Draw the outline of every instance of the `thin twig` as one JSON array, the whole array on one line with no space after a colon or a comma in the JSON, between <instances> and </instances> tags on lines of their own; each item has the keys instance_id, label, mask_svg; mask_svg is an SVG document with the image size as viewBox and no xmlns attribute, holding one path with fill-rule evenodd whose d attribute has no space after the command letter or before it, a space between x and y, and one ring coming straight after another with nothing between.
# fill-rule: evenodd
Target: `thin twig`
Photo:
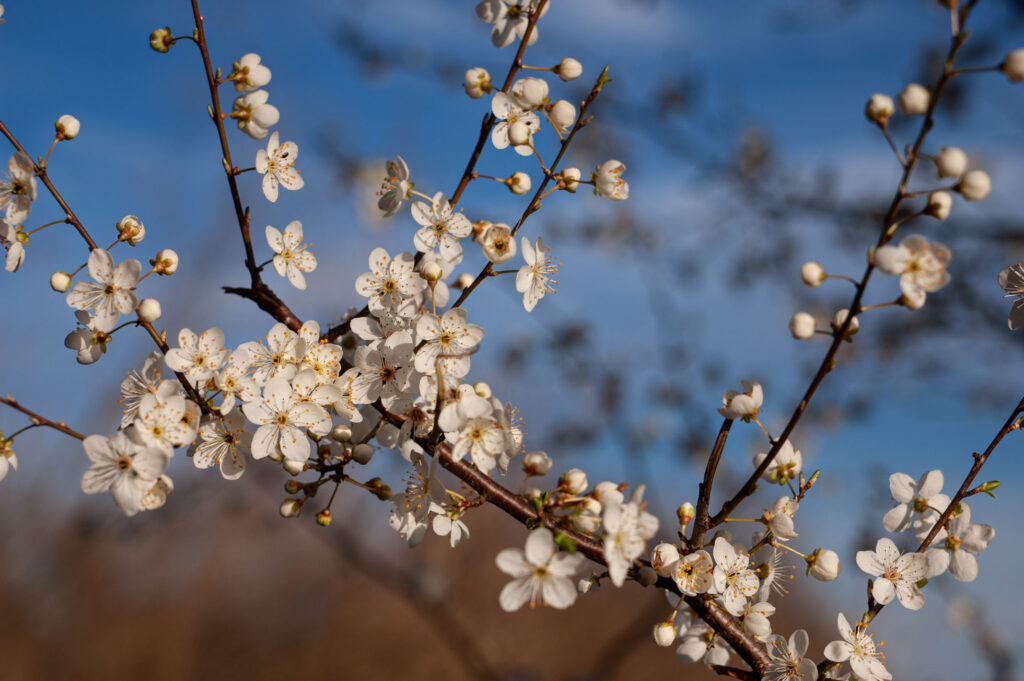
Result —
<instances>
[{"instance_id":1,"label":"thin twig","mask_svg":"<svg viewBox=\"0 0 1024 681\"><path fill-rule=\"evenodd\" d=\"M84 440L85 436L69 427L62 421L53 421L44 417L37 413L26 408L19 403L10 394L0 398L0 402L21 412L29 417L31 421L35 426L48 427L66 434L79 440Z\"/></svg>"}]
</instances>

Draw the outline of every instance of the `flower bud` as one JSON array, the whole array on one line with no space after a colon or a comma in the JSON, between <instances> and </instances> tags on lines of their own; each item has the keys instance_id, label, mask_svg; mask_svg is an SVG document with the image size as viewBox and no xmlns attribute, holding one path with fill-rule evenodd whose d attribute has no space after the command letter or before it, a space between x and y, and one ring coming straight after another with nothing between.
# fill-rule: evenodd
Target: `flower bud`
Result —
<instances>
[{"instance_id":1,"label":"flower bud","mask_svg":"<svg viewBox=\"0 0 1024 681\"><path fill-rule=\"evenodd\" d=\"M337 442L342 443L347 442L351 439L352 435L351 427L345 424L338 424L332 429L331 436Z\"/></svg>"},{"instance_id":2,"label":"flower bud","mask_svg":"<svg viewBox=\"0 0 1024 681\"><path fill-rule=\"evenodd\" d=\"M143 322L151 323L161 318L162 314L161 306L158 300L154 298L146 298L139 302L136 311L139 320Z\"/></svg>"},{"instance_id":3,"label":"flower bud","mask_svg":"<svg viewBox=\"0 0 1024 681\"><path fill-rule=\"evenodd\" d=\"M655 546L652 552L651 562L654 569L658 575L665 577L671 577L674 564L681 558L678 548L674 545L663 542Z\"/></svg>"},{"instance_id":4,"label":"flower bud","mask_svg":"<svg viewBox=\"0 0 1024 681\"><path fill-rule=\"evenodd\" d=\"M939 178L960 178L967 171L968 159L966 153L961 149L957 147L942 147L934 160Z\"/></svg>"},{"instance_id":5,"label":"flower bud","mask_svg":"<svg viewBox=\"0 0 1024 681\"><path fill-rule=\"evenodd\" d=\"M324 509L316 514L316 523L324 527L328 527L331 523L332 518L330 509Z\"/></svg>"},{"instance_id":6,"label":"flower bud","mask_svg":"<svg viewBox=\"0 0 1024 681\"><path fill-rule=\"evenodd\" d=\"M578 590L580 594L585 594L600 587L598 581L594 576L590 578L580 579L577 586Z\"/></svg>"},{"instance_id":7,"label":"flower bud","mask_svg":"<svg viewBox=\"0 0 1024 681\"><path fill-rule=\"evenodd\" d=\"M296 480L290 479L285 482L284 487L288 494L297 494L303 488L303 484Z\"/></svg>"},{"instance_id":8,"label":"flower bud","mask_svg":"<svg viewBox=\"0 0 1024 681\"><path fill-rule=\"evenodd\" d=\"M653 632L655 643L660 647L667 647L672 645L676 638L676 630L672 621L660 622L654 626Z\"/></svg>"},{"instance_id":9,"label":"flower bud","mask_svg":"<svg viewBox=\"0 0 1024 681\"><path fill-rule=\"evenodd\" d=\"M548 455L543 451L534 451L526 454L523 459L523 470L529 476L542 476L547 474L550 470L552 466L552 461Z\"/></svg>"},{"instance_id":10,"label":"flower bud","mask_svg":"<svg viewBox=\"0 0 1024 681\"><path fill-rule=\"evenodd\" d=\"M304 500L292 498L288 498L281 504L279 511L282 517L287 518L298 517Z\"/></svg>"},{"instance_id":11,"label":"flower bud","mask_svg":"<svg viewBox=\"0 0 1024 681\"><path fill-rule=\"evenodd\" d=\"M527 499L541 499L544 493L538 488L534 487L530 487L522 490L522 495Z\"/></svg>"},{"instance_id":12,"label":"flower bud","mask_svg":"<svg viewBox=\"0 0 1024 681\"><path fill-rule=\"evenodd\" d=\"M833 551L821 548L819 548L807 557L809 575L820 581L833 581L841 574L842 566L838 555Z\"/></svg>"},{"instance_id":13,"label":"flower bud","mask_svg":"<svg viewBox=\"0 0 1024 681\"><path fill-rule=\"evenodd\" d=\"M57 292L60 293L66 292L70 286L71 280L70 276L64 272L59 271L52 274L49 281L52 289Z\"/></svg>"},{"instance_id":14,"label":"flower bud","mask_svg":"<svg viewBox=\"0 0 1024 681\"><path fill-rule=\"evenodd\" d=\"M870 121L882 126L884 126L895 111L893 100L889 96L882 94L873 94L865 106L865 114Z\"/></svg>"},{"instance_id":15,"label":"flower bud","mask_svg":"<svg viewBox=\"0 0 1024 681\"><path fill-rule=\"evenodd\" d=\"M695 509L691 502L685 502L679 506L677 510L677 517L680 523L681 527L685 528L693 518L695 514Z\"/></svg>"},{"instance_id":16,"label":"flower bud","mask_svg":"<svg viewBox=\"0 0 1024 681\"><path fill-rule=\"evenodd\" d=\"M150 262L157 274L169 276L174 274L178 267L179 260L178 255L174 250L168 249L164 249L157 253L155 259L151 260Z\"/></svg>"},{"instance_id":17,"label":"flower bud","mask_svg":"<svg viewBox=\"0 0 1024 681\"><path fill-rule=\"evenodd\" d=\"M543 79L534 77L526 77L520 79L513 84L511 94L520 102L530 108L535 108L544 104L547 99L549 91L548 84Z\"/></svg>"},{"instance_id":18,"label":"flower bud","mask_svg":"<svg viewBox=\"0 0 1024 681\"><path fill-rule=\"evenodd\" d=\"M993 497L996 496L992 493L999 487L1001 483L997 480L992 480L994 481L989 481L979 486L979 491Z\"/></svg>"},{"instance_id":19,"label":"flower bud","mask_svg":"<svg viewBox=\"0 0 1024 681\"><path fill-rule=\"evenodd\" d=\"M984 171L980 170L974 170L966 173L957 187L957 189L966 201L977 201L986 198L991 192L992 185L990 176Z\"/></svg>"},{"instance_id":20,"label":"flower bud","mask_svg":"<svg viewBox=\"0 0 1024 681\"><path fill-rule=\"evenodd\" d=\"M914 290L908 295L907 293L903 293L897 302L903 306L912 311L919 309L925 304L927 296L925 292L919 288Z\"/></svg>"},{"instance_id":21,"label":"flower bud","mask_svg":"<svg viewBox=\"0 0 1024 681\"><path fill-rule=\"evenodd\" d=\"M949 216L953 201L952 197L948 192L942 191L936 191L929 194L924 212L929 215L940 221L944 220Z\"/></svg>"},{"instance_id":22,"label":"flower bud","mask_svg":"<svg viewBox=\"0 0 1024 681\"><path fill-rule=\"evenodd\" d=\"M657 573L649 566L643 566L636 572L636 581L644 587L650 586L656 583L658 579Z\"/></svg>"},{"instance_id":23,"label":"flower bud","mask_svg":"<svg viewBox=\"0 0 1024 681\"><path fill-rule=\"evenodd\" d=\"M358 463L364 465L368 464L372 458L374 453L373 447L366 443L362 443L355 446L352 450L352 459Z\"/></svg>"},{"instance_id":24,"label":"flower bud","mask_svg":"<svg viewBox=\"0 0 1024 681\"><path fill-rule=\"evenodd\" d=\"M149 43L152 49L161 53L167 53L174 42L172 34L169 27L155 29L151 34L149 39Z\"/></svg>"},{"instance_id":25,"label":"flower bud","mask_svg":"<svg viewBox=\"0 0 1024 681\"><path fill-rule=\"evenodd\" d=\"M146 232L144 225L139 220L137 216L131 215L127 215L120 220L116 225L119 235L117 240L126 242L131 246L135 246L145 238Z\"/></svg>"},{"instance_id":26,"label":"flower bud","mask_svg":"<svg viewBox=\"0 0 1024 681\"><path fill-rule=\"evenodd\" d=\"M898 97L898 103L902 112L907 115L922 115L926 113L930 104L930 91L922 85L915 83L907 84Z\"/></svg>"},{"instance_id":27,"label":"flower bud","mask_svg":"<svg viewBox=\"0 0 1024 681\"><path fill-rule=\"evenodd\" d=\"M825 280L826 276L820 264L816 262L808 262L801 266L800 272L803 283L809 287L816 288Z\"/></svg>"},{"instance_id":28,"label":"flower bud","mask_svg":"<svg viewBox=\"0 0 1024 681\"><path fill-rule=\"evenodd\" d=\"M560 184L563 189L571 193L575 193L578 188L580 179L582 174L580 168L572 167L561 170L561 177Z\"/></svg>"},{"instance_id":29,"label":"flower bud","mask_svg":"<svg viewBox=\"0 0 1024 681\"><path fill-rule=\"evenodd\" d=\"M560 486L573 495L577 496L582 495L588 486L588 481L585 472L579 469L575 468L568 471L562 475L559 481Z\"/></svg>"},{"instance_id":30,"label":"flower bud","mask_svg":"<svg viewBox=\"0 0 1024 681\"><path fill-rule=\"evenodd\" d=\"M56 135L58 140L70 140L75 138L78 134L80 130L80 122L73 116L66 114L59 117L55 123Z\"/></svg>"},{"instance_id":31,"label":"flower bud","mask_svg":"<svg viewBox=\"0 0 1024 681\"><path fill-rule=\"evenodd\" d=\"M296 461L294 460L285 458L282 463L282 466L287 473L292 476L299 475L305 468L305 462Z\"/></svg>"},{"instance_id":32,"label":"flower bud","mask_svg":"<svg viewBox=\"0 0 1024 681\"><path fill-rule=\"evenodd\" d=\"M466 71L463 86L468 96L474 99L478 99L482 97L493 89L491 85L491 78L488 72L482 68L472 68Z\"/></svg>"},{"instance_id":33,"label":"flower bud","mask_svg":"<svg viewBox=\"0 0 1024 681\"><path fill-rule=\"evenodd\" d=\"M513 194L522 195L528 192L531 188L531 182L530 178L527 174L520 171L518 171L504 181L505 182Z\"/></svg>"},{"instance_id":34,"label":"flower bud","mask_svg":"<svg viewBox=\"0 0 1024 681\"><path fill-rule=\"evenodd\" d=\"M443 269L436 261L428 261L422 266L421 274L428 283L435 282L435 283L443 277Z\"/></svg>"},{"instance_id":35,"label":"flower bud","mask_svg":"<svg viewBox=\"0 0 1024 681\"><path fill-rule=\"evenodd\" d=\"M560 99L553 104L550 111L550 116L552 121L561 132L567 132L576 121L577 113L575 106L568 101Z\"/></svg>"},{"instance_id":36,"label":"flower bud","mask_svg":"<svg viewBox=\"0 0 1024 681\"><path fill-rule=\"evenodd\" d=\"M577 507L577 512L572 515L571 519L574 529L585 534L590 534L595 532L600 528L601 524L602 504L595 499L587 496Z\"/></svg>"},{"instance_id":37,"label":"flower bud","mask_svg":"<svg viewBox=\"0 0 1024 681\"><path fill-rule=\"evenodd\" d=\"M509 127L508 135L510 144L517 146L526 145L530 143L531 139L531 131L529 126L523 121L517 121Z\"/></svg>"},{"instance_id":38,"label":"flower bud","mask_svg":"<svg viewBox=\"0 0 1024 681\"><path fill-rule=\"evenodd\" d=\"M815 335L816 329L816 322L811 314L804 312L798 312L792 318L789 325L791 333L795 339L802 340L810 339Z\"/></svg>"},{"instance_id":39,"label":"flower bud","mask_svg":"<svg viewBox=\"0 0 1024 681\"><path fill-rule=\"evenodd\" d=\"M621 505L625 500L623 492L619 490L619 485L613 482L607 481L603 481L596 485L593 492L593 496L603 505Z\"/></svg>"},{"instance_id":40,"label":"flower bud","mask_svg":"<svg viewBox=\"0 0 1024 681\"><path fill-rule=\"evenodd\" d=\"M474 278L471 274L464 272L459 275L453 287L453 288L458 289L464 289L469 287L473 282Z\"/></svg>"},{"instance_id":41,"label":"flower bud","mask_svg":"<svg viewBox=\"0 0 1024 681\"><path fill-rule=\"evenodd\" d=\"M1011 82L1019 82L1024 81L1024 47L1007 53L1003 62L1000 68Z\"/></svg>"},{"instance_id":42,"label":"flower bud","mask_svg":"<svg viewBox=\"0 0 1024 681\"><path fill-rule=\"evenodd\" d=\"M578 60L568 57L562 59L560 63L555 67L554 71L564 83L578 78L582 73L582 65Z\"/></svg>"},{"instance_id":43,"label":"flower bud","mask_svg":"<svg viewBox=\"0 0 1024 681\"><path fill-rule=\"evenodd\" d=\"M846 321L850 311L846 309L839 309L835 314L831 323L834 332L838 333ZM859 319L854 315L846 331L844 338L848 340L859 331Z\"/></svg>"}]
</instances>

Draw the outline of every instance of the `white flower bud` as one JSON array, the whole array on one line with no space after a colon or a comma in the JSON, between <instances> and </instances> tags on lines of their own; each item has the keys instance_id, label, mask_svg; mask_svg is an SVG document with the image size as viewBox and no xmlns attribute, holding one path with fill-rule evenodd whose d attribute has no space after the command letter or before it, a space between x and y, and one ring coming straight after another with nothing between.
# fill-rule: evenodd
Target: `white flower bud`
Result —
<instances>
[{"instance_id":1,"label":"white flower bud","mask_svg":"<svg viewBox=\"0 0 1024 681\"><path fill-rule=\"evenodd\" d=\"M596 532L601 527L601 521L602 505L597 500L587 496L577 507L578 511L571 516L571 520L574 528L582 533L589 534Z\"/></svg>"},{"instance_id":2,"label":"white flower bud","mask_svg":"<svg viewBox=\"0 0 1024 681\"><path fill-rule=\"evenodd\" d=\"M522 465L525 473L529 476L542 476L547 474L552 466L552 461L548 455L542 451L529 452L524 456Z\"/></svg>"},{"instance_id":3,"label":"white flower bud","mask_svg":"<svg viewBox=\"0 0 1024 681\"><path fill-rule=\"evenodd\" d=\"M816 322L813 316L805 312L798 312L792 318L789 325L791 333L795 339L802 340L810 339L815 335L816 327Z\"/></svg>"},{"instance_id":4,"label":"white flower bud","mask_svg":"<svg viewBox=\"0 0 1024 681\"><path fill-rule=\"evenodd\" d=\"M898 302L907 308L912 311L919 309L925 304L927 295L925 291L919 288L910 290L909 296L905 291L901 296Z\"/></svg>"},{"instance_id":5,"label":"white flower bud","mask_svg":"<svg viewBox=\"0 0 1024 681\"><path fill-rule=\"evenodd\" d=\"M355 446L352 450L352 459L358 463L364 465L368 464L372 459L374 452L373 447L365 443L362 443Z\"/></svg>"},{"instance_id":6,"label":"white flower bud","mask_svg":"<svg viewBox=\"0 0 1024 681\"><path fill-rule=\"evenodd\" d=\"M530 143L531 139L531 131L529 126L523 121L517 121L509 126L508 135L510 144L517 146L526 145Z\"/></svg>"},{"instance_id":7,"label":"white flower bud","mask_svg":"<svg viewBox=\"0 0 1024 681\"><path fill-rule=\"evenodd\" d=\"M603 505L621 505L625 500L624 494L619 490L619 486L616 483L608 481L604 481L595 485L593 496Z\"/></svg>"},{"instance_id":8,"label":"white flower bud","mask_svg":"<svg viewBox=\"0 0 1024 681\"><path fill-rule=\"evenodd\" d=\"M966 173L963 177L957 188L965 200L970 201L976 201L984 199L990 194L992 187L991 178L985 171L979 170L973 170Z\"/></svg>"},{"instance_id":9,"label":"white flower bud","mask_svg":"<svg viewBox=\"0 0 1024 681\"><path fill-rule=\"evenodd\" d=\"M549 90L548 85L543 79L534 77L526 77L520 79L514 83L511 90L511 94L524 105L530 108L535 108L544 104L547 99Z\"/></svg>"},{"instance_id":10,"label":"white flower bud","mask_svg":"<svg viewBox=\"0 0 1024 681\"><path fill-rule=\"evenodd\" d=\"M562 487L575 496L582 495L588 486L588 481L585 472L579 469L575 468L568 471L562 475L559 482Z\"/></svg>"},{"instance_id":11,"label":"white flower bud","mask_svg":"<svg viewBox=\"0 0 1024 681\"><path fill-rule=\"evenodd\" d=\"M681 558L678 548L674 545L663 542L655 546L652 552L651 561L654 569L658 575L665 577L671 577L674 564Z\"/></svg>"},{"instance_id":12,"label":"white flower bud","mask_svg":"<svg viewBox=\"0 0 1024 681\"><path fill-rule=\"evenodd\" d=\"M636 581L644 587L650 586L656 583L658 579L657 573L649 566L643 566L636 572Z\"/></svg>"},{"instance_id":13,"label":"white flower bud","mask_svg":"<svg viewBox=\"0 0 1024 681\"><path fill-rule=\"evenodd\" d=\"M676 638L676 630L673 622L661 622L654 626L653 632L655 643L660 647L667 647L672 645Z\"/></svg>"},{"instance_id":14,"label":"white flower bud","mask_svg":"<svg viewBox=\"0 0 1024 681\"><path fill-rule=\"evenodd\" d=\"M682 527L685 528L693 518L695 514L695 509L692 503L688 502L685 502L679 506L677 510L677 517Z\"/></svg>"},{"instance_id":15,"label":"white flower bud","mask_svg":"<svg viewBox=\"0 0 1024 681\"><path fill-rule=\"evenodd\" d=\"M158 300L154 298L147 298L140 301L136 309L136 313L141 321L151 323L161 318L162 314L161 306Z\"/></svg>"},{"instance_id":16,"label":"white flower bud","mask_svg":"<svg viewBox=\"0 0 1024 681\"><path fill-rule=\"evenodd\" d=\"M966 172L968 164L968 159L966 153L961 149L957 147L942 147L934 160L939 178L960 178Z\"/></svg>"},{"instance_id":17,"label":"white flower bud","mask_svg":"<svg viewBox=\"0 0 1024 681\"><path fill-rule=\"evenodd\" d=\"M490 387L488 383L480 381L473 384L473 389L476 394L481 397L485 399L490 399L492 396L492 392Z\"/></svg>"},{"instance_id":18,"label":"white flower bud","mask_svg":"<svg viewBox=\"0 0 1024 681\"><path fill-rule=\"evenodd\" d=\"M528 499L539 499L543 496L543 492L538 488L530 487L523 490L522 495L523 496Z\"/></svg>"},{"instance_id":19,"label":"white flower bud","mask_svg":"<svg viewBox=\"0 0 1024 681\"><path fill-rule=\"evenodd\" d=\"M816 288L826 279L825 274L820 264L816 262L807 262L801 266L800 272L803 283L809 287Z\"/></svg>"},{"instance_id":20,"label":"white flower bud","mask_svg":"<svg viewBox=\"0 0 1024 681\"><path fill-rule=\"evenodd\" d=\"M288 498L281 504L279 511L281 516L285 518L297 517L300 512L303 500Z\"/></svg>"},{"instance_id":21,"label":"white flower bud","mask_svg":"<svg viewBox=\"0 0 1024 681\"><path fill-rule=\"evenodd\" d=\"M1019 82L1024 81L1024 48L1020 48L1007 53L1003 62L1001 68L1004 73L1011 82Z\"/></svg>"},{"instance_id":22,"label":"white flower bud","mask_svg":"<svg viewBox=\"0 0 1024 681\"><path fill-rule=\"evenodd\" d=\"M899 106L902 112L907 115L922 115L926 113L930 104L930 91L922 85L915 83L908 83L898 96L898 100Z\"/></svg>"},{"instance_id":23,"label":"white flower bud","mask_svg":"<svg viewBox=\"0 0 1024 681\"><path fill-rule=\"evenodd\" d=\"M586 594L592 590L596 590L599 586L597 579L592 578L579 579L577 587L580 594Z\"/></svg>"},{"instance_id":24,"label":"white flower bud","mask_svg":"<svg viewBox=\"0 0 1024 681\"><path fill-rule=\"evenodd\" d=\"M349 441L352 436L352 432L351 427L345 424L338 424L332 429L331 436L336 442L343 443Z\"/></svg>"},{"instance_id":25,"label":"white flower bud","mask_svg":"<svg viewBox=\"0 0 1024 681\"><path fill-rule=\"evenodd\" d=\"M473 275L466 272L459 275L456 281L453 286L453 288L458 289L464 289L469 287L473 283L474 279Z\"/></svg>"},{"instance_id":26,"label":"white flower bud","mask_svg":"<svg viewBox=\"0 0 1024 681\"><path fill-rule=\"evenodd\" d=\"M135 246L145 238L146 232L144 224L140 222L137 216L131 215L127 215L120 220L116 225L119 235L117 240L126 242L131 246Z\"/></svg>"},{"instance_id":27,"label":"white flower bud","mask_svg":"<svg viewBox=\"0 0 1024 681\"><path fill-rule=\"evenodd\" d=\"M820 548L810 555L808 562L809 568L809 574L820 581L833 581L841 574L842 566L838 555L833 551Z\"/></svg>"},{"instance_id":28,"label":"white flower bud","mask_svg":"<svg viewBox=\"0 0 1024 681\"><path fill-rule=\"evenodd\" d=\"M282 463L282 466L287 473L292 476L295 476L301 473L305 468L305 463L303 462L285 458Z\"/></svg>"},{"instance_id":29,"label":"white flower bud","mask_svg":"<svg viewBox=\"0 0 1024 681\"><path fill-rule=\"evenodd\" d=\"M834 331L839 332L846 320L849 314L849 310L845 309L841 309L836 311L831 324ZM851 321L845 335L845 339L849 339L859 331L859 320L855 315Z\"/></svg>"},{"instance_id":30,"label":"white flower bud","mask_svg":"<svg viewBox=\"0 0 1024 681\"><path fill-rule=\"evenodd\" d=\"M505 181L511 192L517 195L522 195L528 192L531 188L531 182L530 178L525 172L517 171Z\"/></svg>"},{"instance_id":31,"label":"white flower bud","mask_svg":"<svg viewBox=\"0 0 1024 681\"><path fill-rule=\"evenodd\" d=\"M55 123L56 134L58 140L69 140L73 139L79 134L80 128L80 122L73 116L66 114L59 117Z\"/></svg>"},{"instance_id":32,"label":"white flower bud","mask_svg":"<svg viewBox=\"0 0 1024 681\"><path fill-rule=\"evenodd\" d=\"M330 509L324 509L317 513L315 518L317 523L318 524L324 527L328 527L331 523L332 519L332 515Z\"/></svg>"},{"instance_id":33,"label":"white flower bud","mask_svg":"<svg viewBox=\"0 0 1024 681\"><path fill-rule=\"evenodd\" d=\"M173 43L173 36L169 27L154 29L149 38L151 48L156 51L162 53L167 53Z\"/></svg>"},{"instance_id":34,"label":"white flower bud","mask_svg":"<svg viewBox=\"0 0 1024 681\"><path fill-rule=\"evenodd\" d=\"M52 289L59 293L63 293L67 291L70 286L71 280L70 276L64 272L59 271L52 274L49 281Z\"/></svg>"},{"instance_id":35,"label":"white flower bud","mask_svg":"<svg viewBox=\"0 0 1024 681\"><path fill-rule=\"evenodd\" d=\"M560 63L555 68L555 72L563 82L567 82L578 78L582 73L582 65L578 60L568 57L562 59Z\"/></svg>"},{"instance_id":36,"label":"white flower bud","mask_svg":"<svg viewBox=\"0 0 1024 681\"><path fill-rule=\"evenodd\" d=\"M436 261L427 261L421 269L421 276L428 282L435 282L439 280L443 277L443 269Z\"/></svg>"},{"instance_id":37,"label":"white flower bud","mask_svg":"<svg viewBox=\"0 0 1024 681\"><path fill-rule=\"evenodd\" d=\"M577 114L576 107L568 101L560 99L553 104L550 113L551 119L561 132L567 132L576 121Z\"/></svg>"},{"instance_id":38,"label":"white flower bud","mask_svg":"<svg viewBox=\"0 0 1024 681\"><path fill-rule=\"evenodd\" d=\"M889 96L882 94L873 94L865 106L865 114L870 121L880 125L885 125L890 117L895 113L895 107L893 101Z\"/></svg>"},{"instance_id":39,"label":"white flower bud","mask_svg":"<svg viewBox=\"0 0 1024 681\"><path fill-rule=\"evenodd\" d=\"M571 193L575 193L577 191L582 174L580 169L575 167L571 167L562 170L560 174L562 179L561 182L564 186L565 190Z\"/></svg>"},{"instance_id":40,"label":"white flower bud","mask_svg":"<svg viewBox=\"0 0 1024 681\"><path fill-rule=\"evenodd\" d=\"M468 96L474 99L479 99L492 90L491 83L491 78L488 72L484 69L479 67L467 70L465 74L465 79L463 86Z\"/></svg>"},{"instance_id":41,"label":"white flower bud","mask_svg":"<svg viewBox=\"0 0 1024 681\"><path fill-rule=\"evenodd\" d=\"M948 192L942 191L936 191L929 194L924 212L929 215L940 221L944 220L949 216L953 201L952 197Z\"/></svg>"},{"instance_id":42,"label":"white flower bud","mask_svg":"<svg viewBox=\"0 0 1024 681\"><path fill-rule=\"evenodd\" d=\"M178 267L179 259L177 254L174 250L168 249L164 249L157 253L155 259L150 261L154 268L157 274L169 276L175 273Z\"/></svg>"}]
</instances>

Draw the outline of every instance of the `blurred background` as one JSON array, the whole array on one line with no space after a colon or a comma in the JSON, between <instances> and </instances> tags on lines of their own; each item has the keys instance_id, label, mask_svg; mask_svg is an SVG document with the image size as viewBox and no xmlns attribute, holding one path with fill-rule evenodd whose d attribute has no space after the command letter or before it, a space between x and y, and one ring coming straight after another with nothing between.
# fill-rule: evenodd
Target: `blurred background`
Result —
<instances>
[{"instance_id":1,"label":"blurred background","mask_svg":"<svg viewBox=\"0 0 1024 681\"><path fill-rule=\"evenodd\" d=\"M468 302L469 317L488 331L470 375L518 406L528 425L527 449L545 449L556 462L550 478L571 467L584 467L592 481L645 482L665 539L673 537L677 504L692 500L719 422L720 394L746 378L764 384L764 425L779 433L825 351L825 341L794 342L786 326L795 310L809 310L824 321L850 301L852 286L837 280L810 291L798 280L800 263L817 259L828 272L860 277L900 170L879 132L864 120L863 103L875 91L896 95L908 81L931 84L948 45L949 17L934 1L809 0L703 3L658 0L554 0L525 63L548 66L569 55L583 62L584 76L567 85L549 76L553 97L580 101L605 63L611 77L567 161L588 171L610 157L626 162L632 198L624 203L558 192L523 227L528 238L542 236L562 265L558 292L526 314L510 276L487 281ZM77 441L39 428L15 440L20 468L0 484L0 656L4 678L278 679L284 674L479 679L618 679L702 673L654 645L650 628L670 611L662 596L631 584L582 596L570 611L500 612L496 598L506 579L492 564L498 550L524 542L523 528L489 508L465 516L472 535L455 549L433 535L412 551L385 524L390 506L351 488L340 491L331 528L278 517L285 474L266 461L233 483L177 454L169 470L177 487L163 510L125 519L108 496L84 497L78 483L89 464ZM890 473L943 469L952 490L1019 400L1024 370L1021 337L1009 334L997 272L1022 258L1023 88L989 72L953 82L925 151L958 145L994 178L993 195L981 204L956 203L949 221L917 221L907 228L953 248L952 281L917 312L887 307L867 315L793 437L809 471L824 472L799 512L797 549L835 548L846 566L841 580L824 586L797 574L772 623L779 634L807 626L815 658L835 635L836 612L855 618L865 609L865 580L853 557L882 536ZM464 70L482 65L501 83L516 48L494 49L471 1L220 1L203 3L212 60L227 72L242 54L256 51L271 70L270 102L281 110L280 139L296 141L306 188L267 204L255 173L239 177L254 229L301 220L320 264L301 293L271 273L267 281L300 317L327 325L363 301L352 288L374 246L410 251L416 226L405 210L385 222L377 217L375 198L385 160L401 153L423 192L453 191L474 143L489 100L469 100L460 88ZM5 72L0 117L33 155L45 154L57 116L70 112L82 121L82 133L51 156L49 175L99 242L113 241L117 219L136 213L148 228L144 243L113 255L147 260L163 247L183 257L175 277L145 281L140 297L159 297L166 329L222 327L230 347L262 336L273 323L250 302L218 292L248 282L197 49L186 40L162 56L146 46L153 28L191 33L189 3L80 2L6 2L0 47ZM889 642L887 664L897 679L1016 678L1016 598L1006 597L1019 565L1020 444L1010 436L980 477L1003 481L996 500L972 498L973 519L998 529L976 582L964 585L945 575L929 584L923 613L887 607L873 629ZM82 432L111 434L119 424L119 380L152 349L140 332L120 331L99 364L80 367L62 340L74 327L73 311L46 285L51 271L75 269L87 254L69 226L36 234L20 272L0 276L4 311L0 328L0 392ZM990 0L975 11L963 66L990 66L1021 44L1024 2ZM513 223L527 203L493 182L473 182L461 203L470 219ZM729 440L712 509L745 479L764 435L739 423ZM534 163L487 147L477 170L500 177L522 169L541 181ZM367 469L399 490L406 464L386 450ZM246 168L263 144L229 129L235 164ZM897 297L895 279L875 276L865 303ZM29 227L63 217L41 191ZM920 121L897 116L891 126L898 145L911 141ZM0 429L8 434L26 424L23 416L0 410ZM738 512L754 515L776 498L769 489ZM911 188L940 187L926 163ZM462 268L475 274L485 261L471 245ZM550 159L556 143L546 130L537 141ZM271 252L256 238L259 260Z\"/></svg>"}]
</instances>

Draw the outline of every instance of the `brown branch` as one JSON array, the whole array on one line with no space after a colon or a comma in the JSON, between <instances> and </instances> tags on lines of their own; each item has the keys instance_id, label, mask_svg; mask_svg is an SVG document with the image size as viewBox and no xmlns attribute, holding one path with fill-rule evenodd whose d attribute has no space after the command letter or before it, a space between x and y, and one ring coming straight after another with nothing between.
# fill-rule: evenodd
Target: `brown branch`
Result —
<instances>
[{"instance_id":1,"label":"brown branch","mask_svg":"<svg viewBox=\"0 0 1024 681\"><path fill-rule=\"evenodd\" d=\"M723 665L710 665L711 669L720 675L746 681L758 681L760 676L748 670L739 669Z\"/></svg>"},{"instance_id":2,"label":"brown branch","mask_svg":"<svg viewBox=\"0 0 1024 681\"><path fill-rule=\"evenodd\" d=\"M278 321L283 323L294 331L298 331L303 323L274 292L262 281L256 281L252 288L222 287L225 292L249 299L256 303L259 307Z\"/></svg>"},{"instance_id":3,"label":"brown branch","mask_svg":"<svg viewBox=\"0 0 1024 681\"><path fill-rule=\"evenodd\" d=\"M710 521L708 510L710 503L711 491L718 464L721 458L732 424L734 420L726 418L723 422L707 462L703 481L699 485L699 494L695 514L694 525L689 543L689 547L693 550L698 550L703 546L704 540Z\"/></svg>"},{"instance_id":4,"label":"brown branch","mask_svg":"<svg viewBox=\"0 0 1024 681\"><path fill-rule=\"evenodd\" d=\"M36 163L9 130L4 123L0 120L0 131L12 144L17 150L28 156L33 165L34 171L63 210L66 216L65 221L73 226L79 233L89 246L90 251L98 247L79 219L71 209L53 184L48 176L46 168Z\"/></svg>"},{"instance_id":5,"label":"brown branch","mask_svg":"<svg viewBox=\"0 0 1024 681\"><path fill-rule=\"evenodd\" d=\"M19 403L10 395L0 397L0 403L5 404L14 409L21 412L29 417L33 425L40 427L48 427L66 434L79 440L84 440L85 436L69 427L62 421L52 421L24 407Z\"/></svg>"},{"instance_id":6,"label":"brown branch","mask_svg":"<svg viewBox=\"0 0 1024 681\"><path fill-rule=\"evenodd\" d=\"M195 386L189 381L185 375L180 372L175 371L174 374L179 382L183 387L191 400L195 402L204 415L213 413L208 404L199 394ZM170 348L164 339L155 329L150 322L146 322L139 320L137 324L147 331L165 357Z\"/></svg>"},{"instance_id":7,"label":"brown branch","mask_svg":"<svg viewBox=\"0 0 1024 681\"><path fill-rule=\"evenodd\" d=\"M722 523L744 499L752 494L759 479L776 457L781 447L791 435L821 383L834 366L835 357L854 318L861 308L861 300L875 267L873 262L869 262L861 279L856 285L856 291L848 308L850 312L840 329L836 331L832 342L811 382L784 429L762 462L732 498L728 500L710 522L712 528ZM908 154L898 186L884 220L876 248L883 246L893 238L895 230L890 229L895 220L902 201L907 197L906 186L920 158L920 150L927 135L934 125L934 114L946 86L953 76L953 61L969 35L965 31L953 37L946 59L943 72L932 89L932 96L919 132ZM976 0L971 0L961 10L961 26L963 26Z\"/></svg>"}]
</instances>

